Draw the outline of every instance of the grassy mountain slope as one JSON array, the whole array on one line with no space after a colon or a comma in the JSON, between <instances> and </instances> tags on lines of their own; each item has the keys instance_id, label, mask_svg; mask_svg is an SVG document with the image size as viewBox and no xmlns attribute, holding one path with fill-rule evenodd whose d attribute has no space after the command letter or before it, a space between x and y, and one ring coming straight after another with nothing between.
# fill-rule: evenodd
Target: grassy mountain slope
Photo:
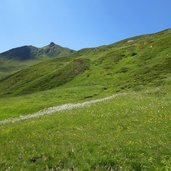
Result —
<instances>
[{"instance_id":1,"label":"grassy mountain slope","mask_svg":"<svg viewBox=\"0 0 171 171\"><path fill-rule=\"evenodd\" d=\"M83 49L70 56L62 58L53 59L33 66L9 76L0 81L0 95L14 95L23 94L46 90L60 86L67 87L73 87L80 86L78 87L95 86L102 86L104 90L111 89L115 91L126 90L131 88L137 90L142 89L147 86L159 86L169 82L171 75L171 30L169 29L155 34L139 36L129 39L127 39L111 45L95 48Z\"/></svg>"},{"instance_id":2,"label":"grassy mountain slope","mask_svg":"<svg viewBox=\"0 0 171 171\"><path fill-rule=\"evenodd\" d=\"M69 56L50 60L35 65L6 77L0 81L0 121L9 118L36 112L47 107L62 104L80 102L111 95L119 91L129 92L124 96L119 96L113 99L83 108L62 111L49 115L14 123L4 125L0 125L0 170L10 170L14 171L23 170L27 171L34 170L70 170L78 171L82 170L103 171L107 171L111 170L116 171L171 171L171 145L170 143L171 121L171 30L166 30L156 34L140 36L118 42L114 44L97 48L83 49Z\"/></svg>"},{"instance_id":3,"label":"grassy mountain slope","mask_svg":"<svg viewBox=\"0 0 171 171\"><path fill-rule=\"evenodd\" d=\"M32 65L48 59L50 58L66 56L74 52L73 50L66 48L60 46L53 43L53 42L48 45L42 48L38 48L33 46L24 46L12 49L8 51L4 52L0 54L0 79L3 75L3 78L5 75L9 75L9 74L25 68Z\"/></svg>"}]
</instances>

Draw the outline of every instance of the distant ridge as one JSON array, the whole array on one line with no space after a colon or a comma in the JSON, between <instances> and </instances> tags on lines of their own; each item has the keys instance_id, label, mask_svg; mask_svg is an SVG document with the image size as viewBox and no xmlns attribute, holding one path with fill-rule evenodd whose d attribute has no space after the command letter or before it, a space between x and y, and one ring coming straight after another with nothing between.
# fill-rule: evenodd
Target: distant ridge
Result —
<instances>
[{"instance_id":1,"label":"distant ridge","mask_svg":"<svg viewBox=\"0 0 171 171\"><path fill-rule=\"evenodd\" d=\"M41 48L38 48L34 46L24 46L11 49L2 53L0 53L0 58L10 59L19 60L26 60L39 59L43 57L48 57L46 58L53 57L59 57L66 56L75 51L68 48L63 47L58 45L53 42L50 43L50 44Z\"/></svg>"},{"instance_id":2,"label":"distant ridge","mask_svg":"<svg viewBox=\"0 0 171 171\"><path fill-rule=\"evenodd\" d=\"M4 77L14 73L18 71L26 68L33 65L49 59L67 56L72 54L74 51L74 50L60 46L56 44L53 42L50 43L50 44L41 48L40 48L30 45L23 46L11 49L2 53L0 53L0 79L4 78Z\"/></svg>"}]
</instances>

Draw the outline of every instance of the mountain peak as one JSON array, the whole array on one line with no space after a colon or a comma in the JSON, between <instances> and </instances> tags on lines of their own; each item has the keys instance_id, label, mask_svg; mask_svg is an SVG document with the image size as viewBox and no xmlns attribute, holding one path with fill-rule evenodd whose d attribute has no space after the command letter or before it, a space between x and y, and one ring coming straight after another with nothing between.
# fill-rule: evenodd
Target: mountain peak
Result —
<instances>
[{"instance_id":1,"label":"mountain peak","mask_svg":"<svg viewBox=\"0 0 171 171\"><path fill-rule=\"evenodd\" d=\"M53 42L52 42L48 45L51 47L57 45Z\"/></svg>"}]
</instances>

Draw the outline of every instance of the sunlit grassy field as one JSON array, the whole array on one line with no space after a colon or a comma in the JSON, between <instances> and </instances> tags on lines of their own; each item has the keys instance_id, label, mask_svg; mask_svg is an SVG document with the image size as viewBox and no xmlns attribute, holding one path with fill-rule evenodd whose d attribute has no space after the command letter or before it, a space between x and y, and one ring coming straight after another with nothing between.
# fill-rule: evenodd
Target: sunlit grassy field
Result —
<instances>
[{"instance_id":1,"label":"sunlit grassy field","mask_svg":"<svg viewBox=\"0 0 171 171\"><path fill-rule=\"evenodd\" d=\"M157 89L154 91L133 92L127 95L118 97L108 101L99 103L89 107L59 112L49 116L45 116L38 119L33 119L12 124L0 126L0 170L8 170L15 171L22 170L26 171L35 170L96 170L136 171L171 171L171 142L171 117L170 113L171 109L171 96L168 89Z\"/></svg>"}]
</instances>

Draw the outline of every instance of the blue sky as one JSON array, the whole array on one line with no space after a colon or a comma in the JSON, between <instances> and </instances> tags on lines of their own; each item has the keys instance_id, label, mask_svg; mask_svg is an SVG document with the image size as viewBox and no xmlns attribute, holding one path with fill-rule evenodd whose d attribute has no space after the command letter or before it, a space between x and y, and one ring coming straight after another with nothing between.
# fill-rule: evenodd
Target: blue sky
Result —
<instances>
[{"instance_id":1,"label":"blue sky","mask_svg":"<svg viewBox=\"0 0 171 171\"><path fill-rule=\"evenodd\" d=\"M33 45L39 47L49 44L52 41L63 46L78 50L85 47L93 47L105 44L109 44L118 41L122 39L141 34L157 32L171 27L171 0L0 0L0 52L16 47L24 45Z\"/></svg>"}]
</instances>

